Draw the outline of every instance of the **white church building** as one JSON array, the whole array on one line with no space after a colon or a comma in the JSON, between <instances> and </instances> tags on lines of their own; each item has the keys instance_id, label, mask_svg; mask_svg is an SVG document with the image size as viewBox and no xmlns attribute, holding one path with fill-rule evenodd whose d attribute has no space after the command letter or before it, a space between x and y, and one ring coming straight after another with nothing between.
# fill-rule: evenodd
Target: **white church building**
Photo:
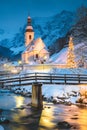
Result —
<instances>
[{"instance_id":1,"label":"white church building","mask_svg":"<svg viewBox=\"0 0 87 130\"><path fill-rule=\"evenodd\" d=\"M31 64L29 65L34 64L40 64L47 63L49 60L49 53L47 49L45 44L44 43L41 38L38 38L34 40L34 32L33 28L31 24L31 19L32 18L28 17L28 19L27 23L28 21L25 34L25 45L26 47L23 53L22 54L22 63L27 64Z\"/></svg>"}]
</instances>

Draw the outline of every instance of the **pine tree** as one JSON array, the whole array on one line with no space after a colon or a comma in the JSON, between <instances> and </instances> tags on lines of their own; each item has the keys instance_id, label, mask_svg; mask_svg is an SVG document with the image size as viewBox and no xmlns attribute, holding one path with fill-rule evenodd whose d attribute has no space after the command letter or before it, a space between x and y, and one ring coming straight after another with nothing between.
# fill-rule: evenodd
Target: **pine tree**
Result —
<instances>
[{"instance_id":1,"label":"pine tree","mask_svg":"<svg viewBox=\"0 0 87 130\"><path fill-rule=\"evenodd\" d=\"M70 68L76 68L75 56L74 51L73 39L74 38L70 37L68 50L67 57L67 67Z\"/></svg>"}]
</instances>

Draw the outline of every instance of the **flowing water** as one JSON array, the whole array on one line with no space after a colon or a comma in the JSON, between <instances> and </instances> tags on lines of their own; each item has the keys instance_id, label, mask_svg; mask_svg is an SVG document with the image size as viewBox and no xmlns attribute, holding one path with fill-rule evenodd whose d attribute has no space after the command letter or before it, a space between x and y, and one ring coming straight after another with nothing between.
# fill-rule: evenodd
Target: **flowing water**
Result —
<instances>
[{"instance_id":1,"label":"flowing water","mask_svg":"<svg viewBox=\"0 0 87 130\"><path fill-rule=\"evenodd\" d=\"M11 93L7 92L9 93L4 92L6 93L0 93L0 109L4 109L3 110L0 114L0 117L6 117L9 121L10 119L10 123L6 124L0 124L1 125L4 127L4 130L62 130L60 129L58 129L57 123L61 121L66 121L73 126L69 130L75 130L73 129L80 130L87 130L87 108L84 108L78 107L74 105L68 106L70 105L53 105L52 103L48 103L44 102L44 109L42 111L38 111L34 109L32 109L30 105L27 105L31 103L31 98L25 97ZM62 129L64 130L68 130L69 129Z\"/></svg>"}]
</instances>

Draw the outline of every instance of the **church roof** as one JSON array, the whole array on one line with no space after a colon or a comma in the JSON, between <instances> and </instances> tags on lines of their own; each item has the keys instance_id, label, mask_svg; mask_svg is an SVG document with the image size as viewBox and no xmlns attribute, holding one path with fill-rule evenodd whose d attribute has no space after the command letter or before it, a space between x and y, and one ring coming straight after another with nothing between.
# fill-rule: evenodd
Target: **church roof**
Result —
<instances>
[{"instance_id":1,"label":"church roof","mask_svg":"<svg viewBox=\"0 0 87 130\"><path fill-rule=\"evenodd\" d=\"M27 26L26 28L26 32L34 32L33 27L31 26Z\"/></svg>"},{"instance_id":2,"label":"church roof","mask_svg":"<svg viewBox=\"0 0 87 130\"><path fill-rule=\"evenodd\" d=\"M32 41L26 48L23 53L34 51L37 51L39 55L39 53L45 53L43 54L48 53L49 53L48 50L47 50L45 45L41 38L39 38L37 39Z\"/></svg>"},{"instance_id":3,"label":"church roof","mask_svg":"<svg viewBox=\"0 0 87 130\"><path fill-rule=\"evenodd\" d=\"M46 54L49 53L46 49L42 49L40 53Z\"/></svg>"},{"instance_id":4,"label":"church roof","mask_svg":"<svg viewBox=\"0 0 87 130\"><path fill-rule=\"evenodd\" d=\"M41 38L39 38L34 41L35 46L35 50L41 51L40 50L46 47L45 46L45 45Z\"/></svg>"},{"instance_id":5,"label":"church roof","mask_svg":"<svg viewBox=\"0 0 87 130\"><path fill-rule=\"evenodd\" d=\"M34 42L33 40L25 49L23 52L24 53L27 51L32 51L33 50ZM32 46L32 50L30 49Z\"/></svg>"}]
</instances>

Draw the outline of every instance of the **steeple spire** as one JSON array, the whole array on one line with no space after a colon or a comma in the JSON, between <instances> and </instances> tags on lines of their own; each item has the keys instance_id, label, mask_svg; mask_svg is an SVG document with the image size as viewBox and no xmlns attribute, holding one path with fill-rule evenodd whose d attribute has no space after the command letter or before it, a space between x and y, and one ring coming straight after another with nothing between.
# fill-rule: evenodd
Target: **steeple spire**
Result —
<instances>
[{"instance_id":1,"label":"steeple spire","mask_svg":"<svg viewBox=\"0 0 87 130\"><path fill-rule=\"evenodd\" d=\"M29 15L27 20L28 26L31 26L31 17Z\"/></svg>"}]
</instances>

